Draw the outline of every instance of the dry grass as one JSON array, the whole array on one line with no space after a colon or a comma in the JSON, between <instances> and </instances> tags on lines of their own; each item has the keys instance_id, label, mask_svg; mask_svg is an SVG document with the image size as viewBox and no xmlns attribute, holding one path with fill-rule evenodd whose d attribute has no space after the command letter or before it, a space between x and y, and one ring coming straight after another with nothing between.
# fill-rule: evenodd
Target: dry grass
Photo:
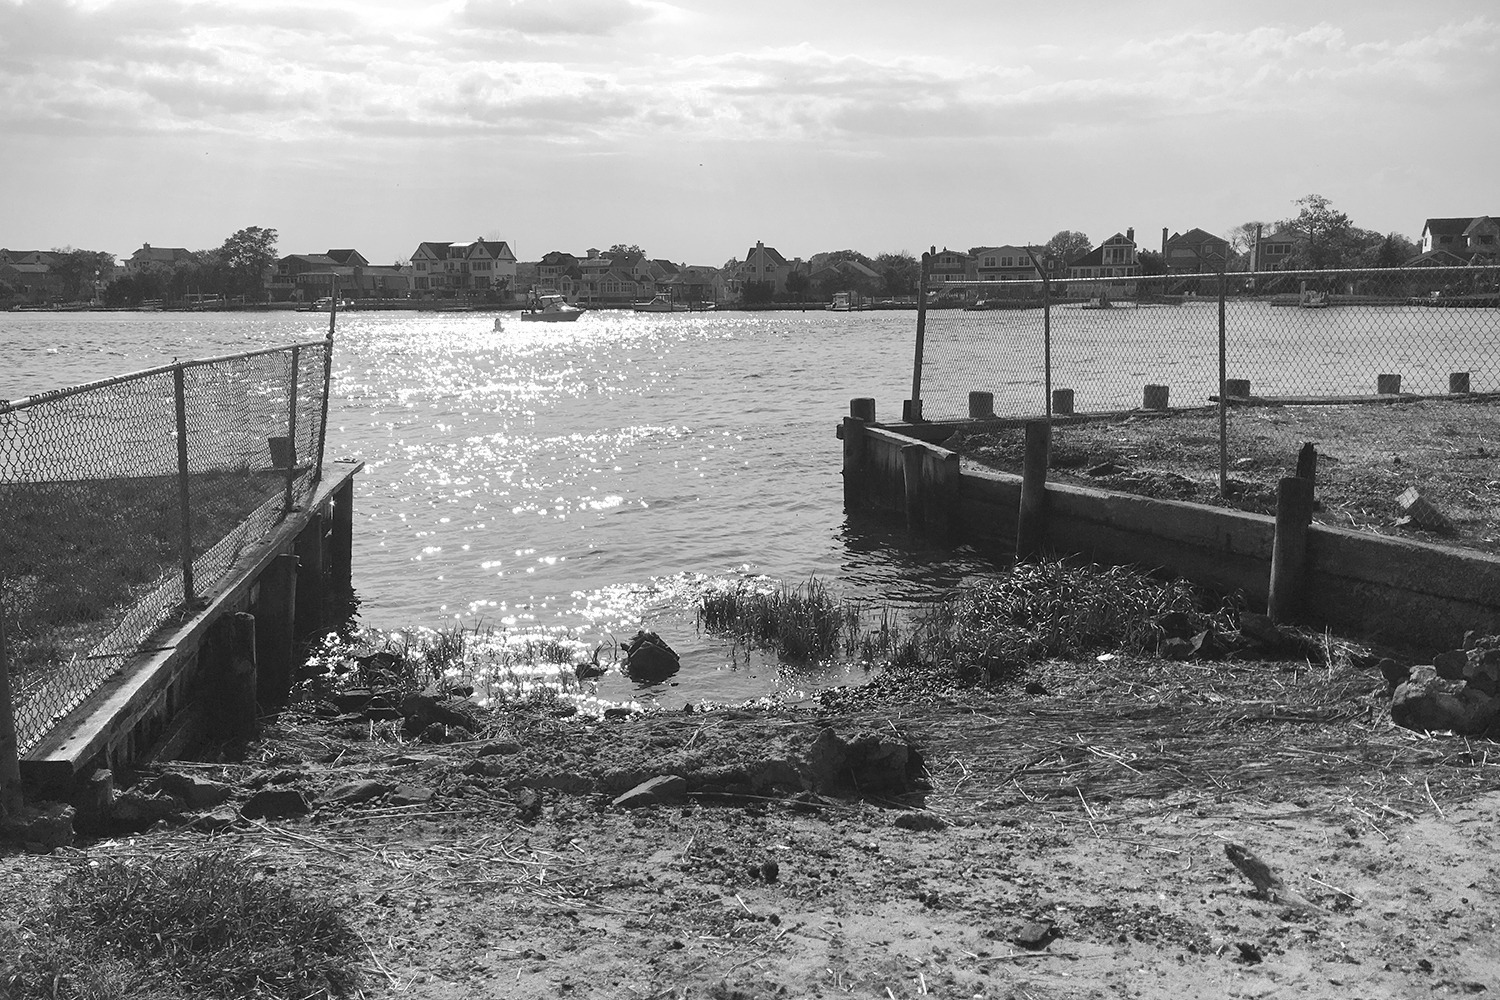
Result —
<instances>
[{"instance_id":1,"label":"dry grass","mask_svg":"<svg viewBox=\"0 0 1500 1000\"><path fill-rule=\"evenodd\" d=\"M1229 415L1229 472L1233 496L1226 500L1218 495L1219 442L1217 413L1201 409L1165 416L1133 416L1057 426L1054 432L1051 461L1053 477L1131 493L1232 507L1260 513L1274 513L1277 479L1294 473L1298 450L1305 441L1317 444L1317 519L1325 523L1389 534L1402 514L1396 498L1413 485L1456 525L1451 535L1420 531L1421 539L1500 553L1500 480L1493 469L1500 450L1500 402L1477 398L1383 404L1235 408ZM975 433L962 431L947 443L969 459L1006 471L1020 472L1024 437L1020 428ZM1096 474L1104 464L1118 468Z\"/></svg>"}]
</instances>

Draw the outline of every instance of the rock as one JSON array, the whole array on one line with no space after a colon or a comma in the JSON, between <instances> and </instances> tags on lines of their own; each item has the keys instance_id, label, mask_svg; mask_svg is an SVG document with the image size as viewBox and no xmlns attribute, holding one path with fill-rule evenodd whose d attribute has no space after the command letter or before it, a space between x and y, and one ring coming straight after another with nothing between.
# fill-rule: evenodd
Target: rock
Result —
<instances>
[{"instance_id":1,"label":"rock","mask_svg":"<svg viewBox=\"0 0 1500 1000\"><path fill-rule=\"evenodd\" d=\"M1434 657L1432 665L1440 678L1451 680L1464 680L1465 670L1468 664L1468 654L1463 650L1455 650L1438 654Z\"/></svg>"},{"instance_id":2,"label":"rock","mask_svg":"<svg viewBox=\"0 0 1500 1000\"><path fill-rule=\"evenodd\" d=\"M417 693L408 694L402 701L401 712L407 721L406 727L409 732L422 733L435 722L472 732L481 729L485 710L466 696L456 697L446 689L434 686Z\"/></svg>"},{"instance_id":3,"label":"rock","mask_svg":"<svg viewBox=\"0 0 1500 1000\"><path fill-rule=\"evenodd\" d=\"M323 797L329 801L345 804L357 804L377 798L392 791L394 787L391 783L370 779L363 779L344 783L331 788Z\"/></svg>"},{"instance_id":4,"label":"rock","mask_svg":"<svg viewBox=\"0 0 1500 1000\"><path fill-rule=\"evenodd\" d=\"M762 863L759 867L759 874L762 879L767 882L776 882L779 877L779 864L773 860L769 860Z\"/></svg>"},{"instance_id":5,"label":"rock","mask_svg":"<svg viewBox=\"0 0 1500 1000\"><path fill-rule=\"evenodd\" d=\"M110 816L111 825L131 831L144 830L158 821L181 812L181 803L169 795L161 793L148 793L137 787L116 794Z\"/></svg>"},{"instance_id":6,"label":"rock","mask_svg":"<svg viewBox=\"0 0 1500 1000\"><path fill-rule=\"evenodd\" d=\"M239 810L242 817L254 819L276 819L285 817L306 815L310 812L310 808L302 792L296 789L279 788L259 791L243 804Z\"/></svg>"},{"instance_id":7,"label":"rock","mask_svg":"<svg viewBox=\"0 0 1500 1000\"><path fill-rule=\"evenodd\" d=\"M434 797L435 793L433 789L425 786L410 784L399 785L392 791L389 803L394 806L426 804Z\"/></svg>"},{"instance_id":8,"label":"rock","mask_svg":"<svg viewBox=\"0 0 1500 1000\"><path fill-rule=\"evenodd\" d=\"M1048 689L1040 682L1034 680L1026 683L1024 690L1026 694L1032 695L1045 696L1049 694Z\"/></svg>"},{"instance_id":9,"label":"rock","mask_svg":"<svg viewBox=\"0 0 1500 1000\"><path fill-rule=\"evenodd\" d=\"M451 739L449 726L441 722L432 722L423 729L419 737L423 742L435 744L447 743Z\"/></svg>"},{"instance_id":10,"label":"rock","mask_svg":"<svg viewBox=\"0 0 1500 1000\"><path fill-rule=\"evenodd\" d=\"M1012 938L1012 942L1018 946L1030 950L1040 950L1045 948L1057 937L1055 926L1050 920L1029 921L1018 929Z\"/></svg>"},{"instance_id":11,"label":"rock","mask_svg":"<svg viewBox=\"0 0 1500 1000\"><path fill-rule=\"evenodd\" d=\"M796 764L796 774L805 788L825 794L835 794L850 791L860 794L898 795L918 790L923 767L920 753L906 738L889 731L864 732L847 741L825 726Z\"/></svg>"},{"instance_id":12,"label":"rock","mask_svg":"<svg viewBox=\"0 0 1500 1000\"><path fill-rule=\"evenodd\" d=\"M1162 659L1181 661L1192 659L1196 652L1195 644L1188 638L1170 637L1161 641L1158 647L1158 654Z\"/></svg>"},{"instance_id":13,"label":"rock","mask_svg":"<svg viewBox=\"0 0 1500 1000\"><path fill-rule=\"evenodd\" d=\"M904 812L897 816L892 824L899 828L915 831L938 831L946 829L948 825L944 820L928 812Z\"/></svg>"},{"instance_id":14,"label":"rock","mask_svg":"<svg viewBox=\"0 0 1500 1000\"><path fill-rule=\"evenodd\" d=\"M1420 665L1413 668L1409 677L1397 687L1393 695L1391 710L1392 719L1399 725L1417 731L1450 731L1463 735L1483 735L1500 720L1500 701L1464 682L1439 677L1435 668L1429 665Z\"/></svg>"},{"instance_id":15,"label":"rock","mask_svg":"<svg viewBox=\"0 0 1500 1000\"><path fill-rule=\"evenodd\" d=\"M475 755L479 757L500 756L506 756L518 753L523 749L520 743L509 741L499 741L482 745Z\"/></svg>"},{"instance_id":16,"label":"rock","mask_svg":"<svg viewBox=\"0 0 1500 1000\"><path fill-rule=\"evenodd\" d=\"M0 839L22 844L28 850L37 853L48 853L73 844L75 808L71 805L53 802L34 805L22 805L20 809L0 822Z\"/></svg>"},{"instance_id":17,"label":"rock","mask_svg":"<svg viewBox=\"0 0 1500 1000\"><path fill-rule=\"evenodd\" d=\"M75 809L74 828L77 832L89 834L105 833L113 808L115 793L112 770L98 767L85 779L76 783L69 802Z\"/></svg>"},{"instance_id":18,"label":"rock","mask_svg":"<svg viewBox=\"0 0 1500 1000\"><path fill-rule=\"evenodd\" d=\"M688 789L687 779L677 775L664 775L652 778L635 786L613 800L612 807L619 809L628 809L651 805L676 803L682 801Z\"/></svg>"},{"instance_id":19,"label":"rock","mask_svg":"<svg viewBox=\"0 0 1500 1000\"><path fill-rule=\"evenodd\" d=\"M543 801L541 793L535 789L523 788L516 790L513 797L517 810L517 818L528 822L536 820L539 816L542 808Z\"/></svg>"},{"instance_id":20,"label":"rock","mask_svg":"<svg viewBox=\"0 0 1500 1000\"><path fill-rule=\"evenodd\" d=\"M1412 672L1410 667L1390 658L1382 658L1377 662L1377 667L1386 680L1390 690L1394 691L1398 686L1406 681Z\"/></svg>"},{"instance_id":21,"label":"rock","mask_svg":"<svg viewBox=\"0 0 1500 1000\"><path fill-rule=\"evenodd\" d=\"M467 775L490 777L499 777L511 772L512 768L500 761L481 759L477 759L467 764L463 769L463 773Z\"/></svg>"},{"instance_id":22,"label":"rock","mask_svg":"<svg viewBox=\"0 0 1500 1000\"><path fill-rule=\"evenodd\" d=\"M231 785L190 775L167 772L155 779L147 789L154 792L163 792L181 800L188 811L197 811L217 807L228 800L232 792Z\"/></svg>"},{"instance_id":23,"label":"rock","mask_svg":"<svg viewBox=\"0 0 1500 1000\"><path fill-rule=\"evenodd\" d=\"M200 833L211 834L221 833L231 828L238 818L236 812L231 808L222 808L197 816L188 824L190 829Z\"/></svg>"},{"instance_id":24,"label":"rock","mask_svg":"<svg viewBox=\"0 0 1500 1000\"><path fill-rule=\"evenodd\" d=\"M1424 528L1445 533L1453 528L1448 518L1423 497L1415 487L1410 487L1397 498L1397 503L1408 518Z\"/></svg>"},{"instance_id":25,"label":"rock","mask_svg":"<svg viewBox=\"0 0 1500 1000\"><path fill-rule=\"evenodd\" d=\"M641 630L625 646L624 669L626 674L636 681L657 682L664 680L677 673L680 668L680 659L677 653L655 633Z\"/></svg>"},{"instance_id":26,"label":"rock","mask_svg":"<svg viewBox=\"0 0 1500 1000\"><path fill-rule=\"evenodd\" d=\"M1470 687L1492 696L1500 695L1500 650L1482 648L1469 651L1464 669L1464 678Z\"/></svg>"}]
</instances>

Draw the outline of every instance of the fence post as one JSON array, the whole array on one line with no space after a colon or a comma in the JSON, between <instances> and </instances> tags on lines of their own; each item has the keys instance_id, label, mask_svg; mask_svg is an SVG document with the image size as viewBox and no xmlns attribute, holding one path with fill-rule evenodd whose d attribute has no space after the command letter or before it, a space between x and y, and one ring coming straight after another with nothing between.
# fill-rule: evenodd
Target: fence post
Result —
<instances>
[{"instance_id":1,"label":"fence post","mask_svg":"<svg viewBox=\"0 0 1500 1000\"><path fill-rule=\"evenodd\" d=\"M1053 416L1052 376L1050 279L1044 270L1042 271L1044 335L1044 390L1047 420L1050 422Z\"/></svg>"},{"instance_id":2,"label":"fence post","mask_svg":"<svg viewBox=\"0 0 1500 1000\"><path fill-rule=\"evenodd\" d=\"M1218 473L1220 498L1228 498L1228 452L1227 429L1227 338L1226 315L1227 281L1226 272L1222 269L1219 273L1218 317L1218 349L1219 371L1218 410L1219 434L1219 466Z\"/></svg>"},{"instance_id":3,"label":"fence post","mask_svg":"<svg viewBox=\"0 0 1500 1000\"><path fill-rule=\"evenodd\" d=\"M14 708L9 675L9 658L5 627L5 617L3 599L3 587L0 587L0 822L19 812L23 805L18 760L18 741L14 718Z\"/></svg>"},{"instance_id":4,"label":"fence post","mask_svg":"<svg viewBox=\"0 0 1500 1000\"><path fill-rule=\"evenodd\" d=\"M925 338L927 287L931 264L932 252L924 252L920 264L912 394L903 417L910 421L918 421L922 419L921 387Z\"/></svg>"},{"instance_id":5,"label":"fence post","mask_svg":"<svg viewBox=\"0 0 1500 1000\"><path fill-rule=\"evenodd\" d=\"M190 494L184 368L180 364L174 368L174 378L177 433L180 516L180 539L183 580L183 598L185 606L190 607L195 603L191 522L191 499Z\"/></svg>"},{"instance_id":6,"label":"fence post","mask_svg":"<svg viewBox=\"0 0 1500 1000\"><path fill-rule=\"evenodd\" d=\"M1279 481L1268 600L1268 615L1275 622L1283 622L1295 617L1300 609L1306 556L1306 541L1313 508L1314 486L1313 480L1299 477L1285 477Z\"/></svg>"},{"instance_id":7,"label":"fence post","mask_svg":"<svg viewBox=\"0 0 1500 1000\"><path fill-rule=\"evenodd\" d=\"M317 457L312 480L312 491L314 494L321 480L324 461L331 381L332 362L339 291L338 284L338 275L333 275L331 281L330 321L325 341L324 358L323 387L318 435Z\"/></svg>"},{"instance_id":8,"label":"fence post","mask_svg":"<svg viewBox=\"0 0 1500 1000\"><path fill-rule=\"evenodd\" d=\"M288 465L282 514L283 519L289 514L292 508L297 462L297 420L298 386L300 378L300 345L293 345L291 349L289 392L288 443Z\"/></svg>"}]
</instances>

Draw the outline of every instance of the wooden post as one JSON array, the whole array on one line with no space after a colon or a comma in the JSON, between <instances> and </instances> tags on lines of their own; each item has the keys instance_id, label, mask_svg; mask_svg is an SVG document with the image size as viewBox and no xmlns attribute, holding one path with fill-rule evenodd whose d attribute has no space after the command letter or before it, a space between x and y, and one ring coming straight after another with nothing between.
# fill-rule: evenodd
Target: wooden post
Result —
<instances>
[{"instance_id":1,"label":"wooden post","mask_svg":"<svg viewBox=\"0 0 1500 1000\"><path fill-rule=\"evenodd\" d=\"M927 501L924 506L924 524L928 532L943 542L951 541L955 533L958 517L958 493L960 478L960 459L958 453L949 453L940 460L924 456L922 470L927 481L925 488Z\"/></svg>"},{"instance_id":2,"label":"wooden post","mask_svg":"<svg viewBox=\"0 0 1500 1000\"><path fill-rule=\"evenodd\" d=\"M901 447L903 467L905 516L908 529L913 532L921 531L924 520L924 509L922 487L922 471L925 449L923 444L911 444Z\"/></svg>"},{"instance_id":3,"label":"wooden post","mask_svg":"<svg viewBox=\"0 0 1500 1000\"><path fill-rule=\"evenodd\" d=\"M1296 617L1301 608L1308 528L1312 515L1314 488L1312 480L1299 477L1284 477L1279 482L1269 588L1268 611L1273 622L1284 622Z\"/></svg>"},{"instance_id":4,"label":"wooden post","mask_svg":"<svg viewBox=\"0 0 1500 1000\"><path fill-rule=\"evenodd\" d=\"M1300 449L1296 469L1296 476L1310 481L1315 484L1316 477L1317 455L1315 444L1307 441Z\"/></svg>"},{"instance_id":5,"label":"wooden post","mask_svg":"<svg viewBox=\"0 0 1500 1000\"><path fill-rule=\"evenodd\" d=\"M299 561L296 555L284 554L273 559L258 582L258 597L254 610L256 626L255 639L257 655L257 698L265 705L283 705L287 703L295 677L295 636L294 632L296 579Z\"/></svg>"},{"instance_id":6,"label":"wooden post","mask_svg":"<svg viewBox=\"0 0 1500 1000\"><path fill-rule=\"evenodd\" d=\"M1051 405L1049 416L1058 415L1066 416L1073 415L1075 403L1075 390L1068 388L1053 389L1050 395Z\"/></svg>"},{"instance_id":7,"label":"wooden post","mask_svg":"<svg viewBox=\"0 0 1500 1000\"><path fill-rule=\"evenodd\" d=\"M14 720L14 707L9 675L9 658L5 627L5 617L3 601L3 588L0 588L0 822L19 813L23 806L22 788L19 770L19 750L17 733Z\"/></svg>"},{"instance_id":8,"label":"wooden post","mask_svg":"<svg viewBox=\"0 0 1500 1000\"><path fill-rule=\"evenodd\" d=\"M331 277L331 294L329 326L325 342L322 393L318 431L316 462L313 470L311 491L315 495L317 486L321 482L326 442L326 433L331 387L332 364L339 291L337 274Z\"/></svg>"},{"instance_id":9,"label":"wooden post","mask_svg":"<svg viewBox=\"0 0 1500 1000\"><path fill-rule=\"evenodd\" d=\"M844 419L842 427L844 496L846 509L855 509L862 506L864 499L866 454L867 450L866 425L875 421L875 403L874 398L852 398L850 405L850 416Z\"/></svg>"},{"instance_id":10,"label":"wooden post","mask_svg":"<svg viewBox=\"0 0 1500 1000\"><path fill-rule=\"evenodd\" d=\"M850 417L870 423L876 422L876 402L874 398L864 397L857 397L850 400Z\"/></svg>"},{"instance_id":11,"label":"wooden post","mask_svg":"<svg viewBox=\"0 0 1500 1000\"><path fill-rule=\"evenodd\" d=\"M985 391L969 391L969 417L974 418L985 418L994 416L994 393Z\"/></svg>"},{"instance_id":12,"label":"wooden post","mask_svg":"<svg viewBox=\"0 0 1500 1000\"><path fill-rule=\"evenodd\" d=\"M191 607L195 602L193 560L191 533L191 499L190 492L184 369L180 365L174 368L174 384L178 461L180 553L182 572L184 607Z\"/></svg>"},{"instance_id":13,"label":"wooden post","mask_svg":"<svg viewBox=\"0 0 1500 1000\"><path fill-rule=\"evenodd\" d=\"M1142 409L1153 411L1163 411L1169 409L1169 387L1164 385L1148 385L1144 386Z\"/></svg>"},{"instance_id":14,"label":"wooden post","mask_svg":"<svg viewBox=\"0 0 1500 1000\"><path fill-rule=\"evenodd\" d=\"M1025 427L1025 448L1023 462L1023 477L1018 515L1016 551L1017 559L1028 560L1040 556L1045 546L1046 527L1045 512L1045 487L1049 462L1051 427L1048 421L1028 421Z\"/></svg>"},{"instance_id":15,"label":"wooden post","mask_svg":"<svg viewBox=\"0 0 1500 1000\"><path fill-rule=\"evenodd\" d=\"M228 739L252 739L258 731L257 674L254 615L241 612L220 620L213 635L209 696L214 732Z\"/></svg>"},{"instance_id":16,"label":"wooden post","mask_svg":"<svg viewBox=\"0 0 1500 1000\"><path fill-rule=\"evenodd\" d=\"M1468 394L1470 391L1470 372L1456 372L1449 375L1449 394Z\"/></svg>"},{"instance_id":17,"label":"wooden post","mask_svg":"<svg viewBox=\"0 0 1500 1000\"><path fill-rule=\"evenodd\" d=\"M334 495L329 544L328 591L325 603L325 618L343 621L354 610L349 606L352 595L353 497L354 478L350 477Z\"/></svg>"},{"instance_id":18,"label":"wooden post","mask_svg":"<svg viewBox=\"0 0 1500 1000\"><path fill-rule=\"evenodd\" d=\"M1377 393L1382 395L1391 394L1401 394L1401 374L1377 374Z\"/></svg>"},{"instance_id":19,"label":"wooden post","mask_svg":"<svg viewBox=\"0 0 1500 1000\"><path fill-rule=\"evenodd\" d=\"M324 519L321 512L315 512L296 540L294 550L299 560L294 594L294 632L300 637L321 629L326 622L323 615L325 587Z\"/></svg>"}]
</instances>

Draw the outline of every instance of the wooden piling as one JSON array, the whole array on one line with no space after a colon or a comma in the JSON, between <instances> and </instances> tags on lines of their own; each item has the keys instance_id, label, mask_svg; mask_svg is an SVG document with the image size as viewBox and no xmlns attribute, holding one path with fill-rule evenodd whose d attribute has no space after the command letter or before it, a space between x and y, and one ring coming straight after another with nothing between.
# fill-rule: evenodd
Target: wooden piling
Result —
<instances>
[{"instance_id":1,"label":"wooden piling","mask_svg":"<svg viewBox=\"0 0 1500 1000\"><path fill-rule=\"evenodd\" d=\"M1306 554L1306 542L1313 509L1314 485L1311 479L1299 477L1284 477L1279 482L1269 586L1268 613L1274 622L1293 620L1301 611Z\"/></svg>"},{"instance_id":2,"label":"wooden piling","mask_svg":"<svg viewBox=\"0 0 1500 1000\"><path fill-rule=\"evenodd\" d=\"M876 422L876 402L874 398L866 397L857 397L850 400L850 417L870 423Z\"/></svg>"},{"instance_id":3,"label":"wooden piling","mask_svg":"<svg viewBox=\"0 0 1500 1000\"><path fill-rule=\"evenodd\" d=\"M1456 372L1449 375L1449 394L1468 394L1470 391L1470 372Z\"/></svg>"},{"instance_id":4,"label":"wooden piling","mask_svg":"<svg viewBox=\"0 0 1500 1000\"><path fill-rule=\"evenodd\" d=\"M1296 470L1296 476L1315 483L1316 478L1317 456L1316 445L1311 442L1305 442L1299 452Z\"/></svg>"},{"instance_id":5,"label":"wooden piling","mask_svg":"<svg viewBox=\"0 0 1500 1000\"><path fill-rule=\"evenodd\" d=\"M985 391L969 391L969 417L974 418L985 418L994 416L994 393Z\"/></svg>"},{"instance_id":6,"label":"wooden piling","mask_svg":"<svg viewBox=\"0 0 1500 1000\"><path fill-rule=\"evenodd\" d=\"M353 503L353 481L352 477L334 492L329 543L329 564L327 570L328 589L325 601L325 618L342 620L352 609L348 606L352 595Z\"/></svg>"},{"instance_id":7,"label":"wooden piling","mask_svg":"<svg viewBox=\"0 0 1500 1000\"><path fill-rule=\"evenodd\" d=\"M1044 551L1046 530L1045 511L1045 489L1050 453L1051 424L1045 421L1028 421L1025 427L1025 448L1023 460L1023 476L1018 513L1016 550L1017 558L1022 560L1038 558Z\"/></svg>"},{"instance_id":8,"label":"wooden piling","mask_svg":"<svg viewBox=\"0 0 1500 1000\"><path fill-rule=\"evenodd\" d=\"M1164 411L1169 409L1169 387L1164 385L1148 385L1144 386L1142 409L1152 411Z\"/></svg>"},{"instance_id":9,"label":"wooden piling","mask_svg":"<svg viewBox=\"0 0 1500 1000\"><path fill-rule=\"evenodd\" d=\"M867 425L875 421L875 402L874 398L861 397L850 400L850 417L845 418L840 429L843 446L843 477L845 510L855 509L863 505L866 474L866 465L868 444L865 432Z\"/></svg>"},{"instance_id":10,"label":"wooden piling","mask_svg":"<svg viewBox=\"0 0 1500 1000\"><path fill-rule=\"evenodd\" d=\"M296 578L294 601L295 610L294 630L298 638L320 629L325 625L324 606L326 587L324 539L326 530L324 517L320 513L314 515L296 539L293 550L299 561Z\"/></svg>"},{"instance_id":11,"label":"wooden piling","mask_svg":"<svg viewBox=\"0 0 1500 1000\"><path fill-rule=\"evenodd\" d=\"M260 578L255 605L258 701L269 706L286 704L295 680L295 634L294 630L298 557L291 554L283 554L274 559Z\"/></svg>"},{"instance_id":12,"label":"wooden piling","mask_svg":"<svg viewBox=\"0 0 1500 1000\"><path fill-rule=\"evenodd\" d=\"M918 532L923 528L924 512L922 481L922 471L925 446L921 444L912 444L901 447L904 478L904 499L906 523L909 531Z\"/></svg>"},{"instance_id":13,"label":"wooden piling","mask_svg":"<svg viewBox=\"0 0 1500 1000\"><path fill-rule=\"evenodd\" d=\"M214 734L226 739L251 739L257 734L259 713L257 698L256 628L254 615L242 612L225 617L215 626L210 643L210 660L207 677L211 720Z\"/></svg>"},{"instance_id":14,"label":"wooden piling","mask_svg":"<svg viewBox=\"0 0 1500 1000\"><path fill-rule=\"evenodd\" d=\"M1384 395L1401 394L1401 374L1382 373L1377 375L1377 393Z\"/></svg>"},{"instance_id":15,"label":"wooden piling","mask_svg":"<svg viewBox=\"0 0 1500 1000\"><path fill-rule=\"evenodd\" d=\"M1069 416L1074 414L1075 398L1075 390L1070 388L1053 389L1051 395L1051 411L1053 415Z\"/></svg>"}]
</instances>

